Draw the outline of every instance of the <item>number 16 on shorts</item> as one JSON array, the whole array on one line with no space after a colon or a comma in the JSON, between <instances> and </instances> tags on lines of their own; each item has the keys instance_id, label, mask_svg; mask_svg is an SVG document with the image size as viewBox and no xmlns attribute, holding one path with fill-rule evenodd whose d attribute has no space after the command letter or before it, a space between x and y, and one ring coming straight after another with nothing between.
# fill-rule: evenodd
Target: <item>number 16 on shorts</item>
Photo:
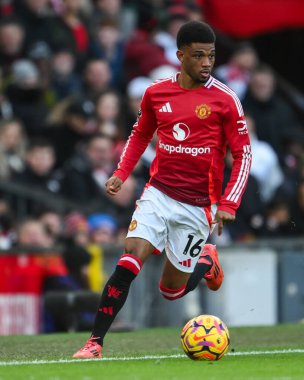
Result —
<instances>
[{"instance_id":1,"label":"number 16 on shorts","mask_svg":"<svg viewBox=\"0 0 304 380\"><path fill-rule=\"evenodd\" d=\"M200 239L196 241L194 235L190 234L188 236L188 240L184 249L183 252L184 255L190 255L190 257L194 258L198 256L202 251L202 249L204 245L204 239Z\"/></svg>"}]
</instances>

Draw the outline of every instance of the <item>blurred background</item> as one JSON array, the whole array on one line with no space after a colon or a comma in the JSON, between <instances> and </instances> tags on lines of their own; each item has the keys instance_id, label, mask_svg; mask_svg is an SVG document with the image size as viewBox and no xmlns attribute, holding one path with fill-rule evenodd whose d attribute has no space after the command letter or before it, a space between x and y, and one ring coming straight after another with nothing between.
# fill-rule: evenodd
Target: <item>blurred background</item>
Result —
<instances>
[{"instance_id":1,"label":"blurred background","mask_svg":"<svg viewBox=\"0 0 304 380\"><path fill-rule=\"evenodd\" d=\"M27 334L90 330L102 287L122 252L123 243L135 202L149 177L149 166L154 157L155 141L151 143L120 193L114 198L108 198L103 186L117 164L124 145L135 121L141 98L147 86L155 80L174 75L179 69L175 42L176 34L181 25L190 20L203 20L211 24L217 35L217 58L213 75L233 89L241 99L247 118L253 153L253 163L248 186L234 224L226 226L220 240L214 232L210 240L220 249L226 280L218 293L210 293L203 284L183 299L170 303L159 296L158 284L163 262L163 257L151 257L138 280L132 286L130 297L112 328L118 331L151 326L180 326L188 319L202 313L217 314L229 325L258 325L300 321L304 315L304 93L304 4L302 0L245 0L150 0L0 0L0 312L0 335ZM225 179L230 178L231 158L228 153Z\"/></svg>"}]
</instances>

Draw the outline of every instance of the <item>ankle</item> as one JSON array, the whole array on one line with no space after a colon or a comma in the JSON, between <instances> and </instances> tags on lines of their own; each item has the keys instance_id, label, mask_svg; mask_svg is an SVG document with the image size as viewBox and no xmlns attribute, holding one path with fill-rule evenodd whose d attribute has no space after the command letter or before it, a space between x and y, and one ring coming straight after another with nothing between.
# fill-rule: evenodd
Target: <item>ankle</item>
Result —
<instances>
[{"instance_id":1,"label":"ankle","mask_svg":"<svg viewBox=\"0 0 304 380\"><path fill-rule=\"evenodd\" d=\"M101 337L97 336L95 336L92 334L90 339L95 340L93 341L101 346L103 345L103 339Z\"/></svg>"}]
</instances>

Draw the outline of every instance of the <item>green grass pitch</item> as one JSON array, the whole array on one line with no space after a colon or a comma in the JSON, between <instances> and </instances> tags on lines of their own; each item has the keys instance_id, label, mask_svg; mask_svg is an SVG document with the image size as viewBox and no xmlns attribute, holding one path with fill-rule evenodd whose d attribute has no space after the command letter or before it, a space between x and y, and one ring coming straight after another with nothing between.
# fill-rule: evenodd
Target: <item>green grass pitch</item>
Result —
<instances>
[{"instance_id":1,"label":"green grass pitch","mask_svg":"<svg viewBox=\"0 0 304 380\"><path fill-rule=\"evenodd\" d=\"M108 379L113 380L193 380L199 379L216 380L304 380L304 324L289 324L269 327L230 328L231 343L229 351L219 362L196 362L189 359L183 354L180 343L180 330L175 328L155 328L123 333L109 333L105 342L104 359L87 361L72 359L72 354L84 344L90 333L51 334L49 335L0 337L0 380L63 380L67 379L78 380Z\"/></svg>"}]
</instances>

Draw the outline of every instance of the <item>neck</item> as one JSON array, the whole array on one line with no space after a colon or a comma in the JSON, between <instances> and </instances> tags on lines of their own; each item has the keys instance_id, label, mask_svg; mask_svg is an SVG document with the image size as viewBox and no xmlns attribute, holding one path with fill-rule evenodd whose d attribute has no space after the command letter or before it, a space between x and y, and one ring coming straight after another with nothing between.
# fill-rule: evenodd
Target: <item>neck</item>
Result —
<instances>
[{"instance_id":1,"label":"neck","mask_svg":"<svg viewBox=\"0 0 304 380\"><path fill-rule=\"evenodd\" d=\"M180 86L181 87L185 89L195 89L197 88L204 87L205 83L197 81L195 81L188 75L184 72L181 72L178 76L177 81Z\"/></svg>"}]
</instances>

